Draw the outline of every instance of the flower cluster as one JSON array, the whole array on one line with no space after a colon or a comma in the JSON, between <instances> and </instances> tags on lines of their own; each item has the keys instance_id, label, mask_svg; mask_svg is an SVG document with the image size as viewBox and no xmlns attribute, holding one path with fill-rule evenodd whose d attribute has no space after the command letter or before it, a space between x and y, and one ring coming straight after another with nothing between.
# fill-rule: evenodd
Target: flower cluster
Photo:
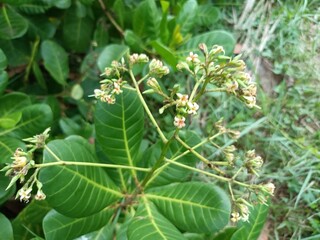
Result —
<instances>
[{"instance_id":1,"label":"flower cluster","mask_svg":"<svg viewBox=\"0 0 320 240\"><path fill-rule=\"evenodd\" d=\"M253 173L258 176L259 176L257 172L258 171L259 171L263 164L263 158L262 160L261 156L257 156L255 153L255 150L250 150L249 152L248 150L245 156L244 166L245 166L249 173Z\"/></svg>"},{"instance_id":2,"label":"flower cluster","mask_svg":"<svg viewBox=\"0 0 320 240\"><path fill-rule=\"evenodd\" d=\"M147 63L149 60L148 56L144 54L139 54L135 53L129 56L129 61L131 65L133 65L139 63Z\"/></svg>"},{"instance_id":3,"label":"flower cluster","mask_svg":"<svg viewBox=\"0 0 320 240\"><path fill-rule=\"evenodd\" d=\"M155 75L161 78L161 77L170 73L169 68L163 64L160 60L154 59L150 61L149 68L150 74L151 74Z\"/></svg>"},{"instance_id":4,"label":"flower cluster","mask_svg":"<svg viewBox=\"0 0 320 240\"><path fill-rule=\"evenodd\" d=\"M232 213L231 214L231 221L233 222L237 222L240 220L245 221L245 222L249 220L249 216L250 212L248 206L252 206L250 204L243 199L238 199L235 203L233 208L234 208Z\"/></svg>"},{"instance_id":5,"label":"flower cluster","mask_svg":"<svg viewBox=\"0 0 320 240\"><path fill-rule=\"evenodd\" d=\"M94 91L94 95L91 95L103 102L105 102L109 104L114 104L116 99L116 95L118 95L122 93L123 92L122 87L125 83L121 78L118 79L106 79L99 82L103 84L101 84L100 89L95 89Z\"/></svg>"}]
</instances>

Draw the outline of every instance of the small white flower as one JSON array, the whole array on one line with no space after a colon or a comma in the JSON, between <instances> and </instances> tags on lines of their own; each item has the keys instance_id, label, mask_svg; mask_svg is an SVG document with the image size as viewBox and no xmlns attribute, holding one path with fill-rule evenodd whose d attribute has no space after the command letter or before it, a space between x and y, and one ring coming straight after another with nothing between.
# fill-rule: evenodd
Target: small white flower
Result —
<instances>
[{"instance_id":1,"label":"small white flower","mask_svg":"<svg viewBox=\"0 0 320 240\"><path fill-rule=\"evenodd\" d=\"M194 102L194 103L189 102L187 103L188 109L188 114L193 114L193 115L197 114L197 110L199 109L199 105L198 104Z\"/></svg>"},{"instance_id":2,"label":"small white flower","mask_svg":"<svg viewBox=\"0 0 320 240\"><path fill-rule=\"evenodd\" d=\"M269 182L269 183L263 185L263 186L267 192L268 192L273 195L274 194L275 186L273 183Z\"/></svg>"},{"instance_id":3,"label":"small white flower","mask_svg":"<svg viewBox=\"0 0 320 240\"><path fill-rule=\"evenodd\" d=\"M184 95L179 93L175 94L177 95L179 99L177 100L177 104L178 108L180 106L186 106L187 102L188 104L188 100L189 96L188 95Z\"/></svg>"},{"instance_id":4,"label":"small white flower","mask_svg":"<svg viewBox=\"0 0 320 240\"><path fill-rule=\"evenodd\" d=\"M118 95L123 92L121 89L120 85L118 83L114 82L114 90L113 88L112 93L114 93Z\"/></svg>"},{"instance_id":5,"label":"small white flower","mask_svg":"<svg viewBox=\"0 0 320 240\"><path fill-rule=\"evenodd\" d=\"M177 117L177 115L174 119L174 125L179 128L181 128L185 127L185 118L183 117Z\"/></svg>"},{"instance_id":6,"label":"small white flower","mask_svg":"<svg viewBox=\"0 0 320 240\"><path fill-rule=\"evenodd\" d=\"M256 104L256 98L253 96L244 96L245 101L246 105L250 108L254 107Z\"/></svg>"},{"instance_id":7,"label":"small white flower","mask_svg":"<svg viewBox=\"0 0 320 240\"><path fill-rule=\"evenodd\" d=\"M197 63L201 61L198 59L198 55L193 53L194 52L190 52L188 57L186 59L187 62Z\"/></svg>"},{"instance_id":8,"label":"small white flower","mask_svg":"<svg viewBox=\"0 0 320 240\"><path fill-rule=\"evenodd\" d=\"M46 196L41 189L39 191L38 189L36 196L35 194L35 199L41 201L39 200L43 200L47 197Z\"/></svg>"},{"instance_id":9,"label":"small white flower","mask_svg":"<svg viewBox=\"0 0 320 240\"><path fill-rule=\"evenodd\" d=\"M104 94L106 95L101 96L101 101L103 102L107 102L109 104L114 104L115 102L115 98L110 95Z\"/></svg>"},{"instance_id":10,"label":"small white flower","mask_svg":"<svg viewBox=\"0 0 320 240\"><path fill-rule=\"evenodd\" d=\"M240 214L238 212L235 212L231 213L231 221L234 222L238 222L241 218Z\"/></svg>"},{"instance_id":11,"label":"small white flower","mask_svg":"<svg viewBox=\"0 0 320 240\"><path fill-rule=\"evenodd\" d=\"M103 91L99 89L95 89L94 92L95 99L96 97L98 99L102 97L100 96L102 96L104 92Z\"/></svg>"},{"instance_id":12,"label":"small white flower","mask_svg":"<svg viewBox=\"0 0 320 240\"><path fill-rule=\"evenodd\" d=\"M22 189L19 190L18 194L20 197L20 201L24 201L24 202L28 203L31 196L31 192L32 190L31 188L27 189L22 188Z\"/></svg>"}]
</instances>

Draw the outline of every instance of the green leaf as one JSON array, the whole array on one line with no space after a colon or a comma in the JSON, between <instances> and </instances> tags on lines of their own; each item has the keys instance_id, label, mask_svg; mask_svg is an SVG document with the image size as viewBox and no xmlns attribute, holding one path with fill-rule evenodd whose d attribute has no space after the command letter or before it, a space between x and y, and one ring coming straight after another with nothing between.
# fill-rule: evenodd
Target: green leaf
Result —
<instances>
[{"instance_id":1,"label":"green leaf","mask_svg":"<svg viewBox=\"0 0 320 240\"><path fill-rule=\"evenodd\" d=\"M182 8L179 13L176 20L177 25L181 26L180 27L180 32L184 35L190 32L196 22L196 16L198 5L196 0L188 0L183 4Z\"/></svg>"},{"instance_id":2,"label":"green leaf","mask_svg":"<svg viewBox=\"0 0 320 240\"><path fill-rule=\"evenodd\" d=\"M84 16L78 16L76 7L70 7L66 12L63 23L63 38L65 46L72 51L81 53L85 52L89 49L92 35L94 27L94 22L92 18L87 14Z\"/></svg>"},{"instance_id":3,"label":"green leaf","mask_svg":"<svg viewBox=\"0 0 320 240\"><path fill-rule=\"evenodd\" d=\"M171 67L175 68L178 62L178 61L172 50L167 47L164 45L159 41L153 41L152 40L151 45L156 51Z\"/></svg>"},{"instance_id":4,"label":"green leaf","mask_svg":"<svg viewBox=\"0 0 320 240\"><path fill-rule=\"evenodd\" d=\"M187 180L192 172L192 170L186 169L176 165L165 163L162 167L157 170L152 179L152 181L148 187L166 185L175 182L182 182ZM193 146L200 142L201 140L198 135L191 131L181 131L180 136L189 146ZM161 154L161 150L163 145L160 140L158 143L152 146L153 150L151 156L146 155L144 159L152 166L157 160ZM169 159L173 159L180 154L187 150L186 148L176 142L172 142L169 147L169 150L166 157ZM177 162L188 166L195 167L197 159L193 154L190 153L177 160Z\"/></svg>"},{"instance_id":5,"label":"green leaf","mask_svg":"<svg viewBox=\"0 0 320 240\"><path fill-rule=\"evenodd\" d=\"M198 25L203 26L209 27L211 26L219 20L220 16L219 16L220 14L219 9L215 7L210 4L205 4L207 5L200 5L198 8L197 14L196 18Z\"/></svg>"},{"instance_id":6,"label":"green leaf","mask_svg":"<svg viewBox=\"0 0 320 240\"><path fill-rule=\"evenodd\" d=\"M77 240L89 239L92 240L109 239L113 239L113 231L114 229L112 225L108 224L107 225L96 231L83 235L78 238L74 239Z\"/></svg>"},{"instance_id":7,"label":"green leaf","mask_svg":"<svg viewBox=\"0 0 320 240\"><path fill-rule=\"evenodd\" d=\"M161 14L157 8L156 4L154 0L143 0L138 6L135 10L133 17L133 30L138 36L142 37L147 36L152 39L156 39L159 34L159 30Z\"/></svg>"},{"instance_id":8,"label":"green leaf","mask_svg":"<svg viewBox=\"0 0 320 240\"><path fill-rule=\"evenodd\" d=\"M61 118L59 121L59 125L65 135L78 135L88 138L91 136L93 130L91 125L87 122L83 121L83 119L81 118L77 118L73 119L69 118Z\"/></svg>"},{"instance_id":9,"label":"green leaf","mask_svg":"<svg viewBox=\"0 0 320 240\"><path fill-rule=\"evenodd\" d=\"M41 133L47 128L51 125L52 121L53 118L51 109L48 105L44 104L35 104L24 108L22 112L22 116L20 121L11 131L16 135L21 138L25 138L36 135Z\"/></svg>"},{"instance_id":10,"label":"green leaf","mask_svg":"<svg viewBox=\"0 0 320 240\"><path fill-rule=\"evenodd\" d=\"M97 22L95 30L93 35L93 39L97 45L97 47L102 47L106 45L109 41L108 25L107 24L105 18L100 18Z\"/></svg>"},{"instance_id":11,"label":"green leaf","mask_svg":"<svg viewBox=\"0 0 320 240\"><path fill-rule=\"evenodd\" d=\"M46 40L42 42L41 47L41 53L42 57L44 60L44 65L46 69L50 74L59 84L64 85L66 84L66 80L68 76L69 72L68 58L67 54L63 48L61 46L54 42L50 40Z\"/></svg>"},{"instance_id":12,"label":"green leaf","mask_svg":"<svg viewBox=\"0 0 320 240\"><path fill-rule=\"evenodd\" d=\"M110 66L112 61L116 60L120 60L124 55L124 54L128 52L129 50L127 46L115 44L111 44L104 48L104 49L101 53L97 61L98 66L100 71L103 72L106 67Z\"/></svg>"},{"instance_id":13,"label":"green leaf","mask_svg":"<svg viewBox=\"0 0 320 240\"><path fill-rule=\"evenodd\" d=\"M64 239L73 239L87 233L89 233L98 229L105 225L109 221L111 217L113 212L108 209L105 209L97 213L88 217L80 218L72 218L62 215L54 210L51 210L45 217L43 221L43 227L45 236L47 240Z\"/></svg>"},{"instance_id":14,"label":"green leaf","mask_svg":"<svg viewBox=\"0 0 320 240\"><path fill-rule=\"evenodd\" d=\"M117 18L117 21L122 28L124 27L125 18L126 14L124 1L122 0L116 0L116 2L115 0L112 8Z\"/></svg>"},{"instance_id":15,"label":"green leaf","mask_svg":"<svg viewBox=\"0 0 320 240\"><path fill-rule=\"evenodd\" d=\"M209 239L212 240L222 240L220 239L226 240L230 240L235 232L239 229L235 227L227 227L225 228L221 231L216 234L211 238Z\"/></svg>"},{"instance_id":16,"label":"green leaf","mask_svg":"<svg viewBox=\"0 0 320 240\"><path fill-rule=\"evenodd\" d=\"M7 86L9 78L8 73L5 71L1 71L0 69L0 98L1 96L5 90Z\"/></svg>"},{"instance_id":17,"label":"green leaf","mask_svg":"<svg viewBox=\"0 0 320 240\"><path fill-rule=\"evenodd\" d=\"M99 102L96 107L95 114L95 127L97 140L103 151L113 163L134 166L136 165L139 148L142 140L144 127L144 113L142 105L135 91L128 90L124 89L123 93L117 97L115 105L109 105L106 103Z\"/></svg>"},{"instance_id":18,"label":"green leaf","mask_svg":"<svg viewBox=\"0 0 320 240\"><path fill-rule=\"evenodd\" d=\"M5 54L7 58L8 64L11 67L19 66L24 64L28 64L29 63L30 47L28 42L24 37L22 38L11 40L2 40L0 37L0 45Z\"/></svg>"},{"instance_id":19,"label":"green leaf","mask_svg":"<svg viewBox=\"0 0 320 240\"><path fill-rule=\"evenodd\" d=\"M9 240L13 240L13 231L11 223L6 217L6 216L1 213L0 214L0 218L1 234L1 239Z\"/></svg>"},{"instance_id":20,"label":"green leaf","mask_svg":"<svg viewBox=\"0 0 320 240\"><path fill-rule=\"evenodd\" d=\"M0 8L0 38L5 39L11 39L18 38L24 35L28 29L28 25L26 20L11 7L8 5L2 5Z\"/></svg>"},{"instance_id":21,"label":"green leaf","mask_svg":"<svg viewBox=\"0 0 320 240\"><path fill-rule=\"evenodd\" d=\"M266 220L268 213L269 208L268 206L263 204L260 204L252 208L249 207L250 212L248 222L239 221L238 227L240 227L240 229L234 233L231 239L232 240L254 240L258 239L258 238Z\"/></svg>"},{"instance_id":22,"label":"green leaf","mask_svg":"<svg viewBox=\"0 0 320 240\"><path fill-rule=\"evenodd\" d=\"M58 8L65 9L69 8L70 7L72 2L70 1L72 0L45 0L45 2L49 4Z\"/></svg>"},{"instance_id":23,"label":"green leaf","mask_svg":"<svg viewBox=\"0 0 320 240\"><path fill-rule=\"evenodd\" d=\"M0 172L0 206L15 194L15 189L16 191L15 185L7 190L5 190L9 184L11 180L8 176L5 176L5 172ZM1 141L0 143L0 150L1 148ZM1 153L0 153L1 156L3 154Z\"/></svg>"},{"instance_id":24,"label":"green leaf","mask_svg":"<svg viewBox=\"0 0 320 240\"><path fill-rule=\"evenodd\" d=\"M36 15L34 16L28 16L28 25L29 23L28 35L30 35L34 37L35 39L38 37L40 37L40 39L48 39L53 37L56 32L57 26L50 18L45 15Z\"/></svg>"},{"instance_id":25,"label":"green leaf","mask_svg":"<svg viewBox=\"0 0 320 240\"><path fill-rule=\"evenodd\" d=\"M43 184L43 190L47 196L47 200L52 207L57 211L62 214L69 217L85 217L98 212L118 200L123 195L115 189L117 188L103 169L97 167L81 166L64 166L60 165L42 169L40 173L40 180ZM57 162L61 160L75 162L87 162L92 163L97 162L96 158L88 143L84 145L72 140L56 140L50 142L44 152L44 163Z\"/></svg>"},{"instance_id":26,"label":"green leaf","mask_svg":"<svg viewBox=\"0 0 320 240\"><path fill-rule=\"evenodd\" d=\"M47 202L45 201L36 201L34 200L26 206L13 221L12 223L14 235L14 239L25 240L29 240L34 237L34 236L30 231L40 236L42 236L42 221L44 217L50 209Z\"/></svg>"},{"instance_id":27,"label":"green leaf","mask_svg":"<svg viewBox=\"0 0 320 240\"><path fill-rule=\"evenodd\" d=\"M228 223L231 210L230 202L225 192L211 184L196 182L190 182L186 183L181 183L173 184L152 189L146 192L145 197L155 203L160 212L174 224L178 228L185 231L199 233L211 233L220 230Z\"/></svg>"},{"instance_id":28,"label":"green leaf","mask_svg":"<svg viewBox=\"0 0 320 240\"><path fill-rule=\"evenodd\" d=\"M158 211L154 205L146 200L144 200L144 204L140 205L131 223L128 228L128 240L153 240L158 239L177 240L181 240L186 239L173 224L160 213Z\"/></svg>"},{"instance_id":29,"label":"green leaf","mask_svg":"<svg viewBox=\"0 0 320 240\"><path fill-rule=\"evenodd\" d=\"M124 35L125 43L129 46L132 51L141 52L143 48L143 44L141 39L132 31L130 30L126 30Z\"/></svg>"},{"instance_id":30,"label":"green leaf","mask_svg":"<svg viewBox=\"0 0 320 240\"><path fill-rule=\"evenodd\" d=\"M0 106L0 116L5 116L15 112L20 111L31 104L30 97L25 94L17 92L18 93L13 93L7 94L1 97L0 98L1 105Z\"/></svg>"},{"instance_id":31,"label":"green leaf","mask_svg":"<svg viewBox=\"0 0 320 240\"><path fill-rule=\"evenodd\" d=\"M29 15L34 14L44 14L50 7L50 6L43 2L37 1L29 1L20 3L17 7L19 11L25 13Z\"/></svg>"},{"instance_id":32,"label":"green leaf","mask_svg":"<svg viewBox=\"0 0 320 240\"><path fill-rule=\"evenodd\" d=\"M198 45L201 43L206 43L209 49L214 45L219 45L223 46L225 50L227 55L228 55L232 54L235 44L235 40L231 33L221 30L216 30L218 31L213 31L198 35L192 38L179 48L179 51L181 51L185 54L187 54L192 51L194 52L198 52Z\"/></svg>"},{"instance_id":33,"label":"green leaf","mask_svg":"<svg viewBox=\"0 0 320 240\"><path fill-rule=\"evenodd\" d=\"M22 114L21 112L13 112L15 113L8 114L3 117L0 118L0 128L8 129L12 128L20 121Z\"/></svg>"},{"instance_id":34,"label":"green leaf","mask_svg":"<svg viewBox=\"0 0 320 240\"><path fill-rule=\"evenodd\" d=\"M21 141L15 138L7 136L3 136L5 137L0 137L0 163L11 163L12 161L11 157L12 157L16 149L20 147L20 148L25 149L25 144Z\"/></svg>"},{"instance_id":35,"label":"green leaf","mask_svg":"<svg viewBox=\"0 0 320 240\"><path fill-rule=\"evenodd\" d=\"M5 53L3 52L1 48L0 49L0 71L4 70L7 66L7 59Z\"/></svg>"}]
</instances>

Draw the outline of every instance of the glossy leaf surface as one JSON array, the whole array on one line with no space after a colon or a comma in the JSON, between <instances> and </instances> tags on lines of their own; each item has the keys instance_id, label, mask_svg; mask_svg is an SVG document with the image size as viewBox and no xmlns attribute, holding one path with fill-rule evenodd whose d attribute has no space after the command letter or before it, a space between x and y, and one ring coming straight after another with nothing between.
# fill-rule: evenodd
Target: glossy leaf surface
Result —
<instances>
[{"instance_id":1,"label":"glossy leaf surface","mask_svg":"<svg viewBox=\"0 0 320 240\"><path fill-rule=\"evenodd\" d=\"M155 204L161 213L180 229L188 232L211 233L222 229L228 222L231 209L230 202L225 192L220 189L209 184L197 182L191 182L187 183L179 183L151 189L144 195Z\"/></svg>"},{"instance_id":2,"label":"glossy leaf surface","mask_svg":"<svg viewBox=\"0 0 320 240\"><path fill-rule=\"evenodd\" d=\"M143 107L136 93L130 90L124 90L123 93L117 96L116 103L112 105L108 105L107 103L99 102L97 105L95 112L95 124L97 139L103 151L113 163L132 166L136 165L138 152L143 135L144 117Z\"/></svg>"},{"instance_id":3,"label":"glossy leaf surface","mask_svg":"<svg viewBox=\"0 0 320 240\"><path fill-rule=\"evenodd\" d=\"M13 240L13 231L11 223L7 217L1 213L0 214L0 218L1 234L1 238L4 239L9 240Z\"/></svg>"},{"instance_id":4,"label":"glossy leaf surface","mask_svg":"<svg viewBox=\"0 0 320 240\"><path fill-rule=\"evenodd\" d=\"M115 44L111 44L104 48L104 49L101 53L97 61L98 66L101 72L103 72L106 67L110 67L112 61L117 61L121 59L124 55L129 50L127 46Z\"/></svg>"},{"instance_id":5,"label":"glossy leaf surface","mask_svg":"<svg viewBox=\"0 0 320 240\"><path fill-rule=\"evenodd\" d=\"M40 173L40 179L44 186L43 189L47 196L47 200L54 209L60 213L69 217L84 217L98 212L118 200L123 195L115 189L117 188L103 169L95 167L83 166L63 166L53 166L49 168L44 168ZM57 162L62 160L76 162L96 162L96 158L88 144L79 143L79 141L70 139L71 140L56 140L50 142L44 152L44 163Z\"/></svg>"},{"instance_id":6,"label":"glossy leaf surface","mask_svg":"<svg viewBox=\"0 0 320 240\"><path fill-rule=\"evenodd\" d=\"M140 205L128 229L128 240L153 240L157 239L172 240L181 240L186 239L172 223L161 214L158 211L152 202L144 201L144 204Z\"/></svg>"}]
</instances>

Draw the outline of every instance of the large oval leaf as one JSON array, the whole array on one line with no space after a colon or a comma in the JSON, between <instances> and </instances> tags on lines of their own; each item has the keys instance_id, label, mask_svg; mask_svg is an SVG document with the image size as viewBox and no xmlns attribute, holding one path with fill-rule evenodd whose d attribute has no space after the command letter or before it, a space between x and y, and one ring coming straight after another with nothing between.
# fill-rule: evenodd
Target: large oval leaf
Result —
<instances>
[{"instance_id":1,"label":"large oval leaf","mask_svg":"<svg viewBox=\"0 0 320 240\"><path fill-rule=\"evenodd\" d=\"M135 91L128 90L124 90L122 94L118 96L115 105L109 105L106 103L98 102L95 112L95 127L98 141L103 151L113 163L132 166L136 165L139 148L143 137L144 121L144 113L142 105Z\"/></svg>"},{"instance_id":2,"label":"large oval leaf","mask_svg":"<svg viewBox=\"0 0 320 240\"><path fill-rule=\"evenodd\" d=\"M46 240L50 240L63 239L68 240L96 230L104 226L108 222L112 215L113 211L105 209L95 214L88 217L80 218L71 218L60 214L54 210L51 210L45 217L43 221L44 235L45 233Z\"/></svg>"},{"instance_id":3,"label":"large oval leaf","mask_svg":"<svg viewBox=\"0 0 320 240\"><path fill-rule=\"evenodd\" d=\"M13 240L13 232L11 223L1 212L0 214L0 218L1 234L1 238L4 239L9 240Z\"/></svg>"},{"instance_id":4,"label":"large oval leaf","mask_svg":"<svg viewBox=\"0 0 320 240\"><path fill-rule=\"evenodd\" d=\"M220 189L209 184L198 182L189 182L187 183L182 183L167 185L167 186L150 189L145 195L148 199L155 203L161 213L180 229L190 232L203 233L213 233L223 228L228 223L231 210L231 204L225 192Z\"/></svg>"},{"instance_id":5,"label":"large oval leaf","mask_svg":"<svg viewBox=\"0 0 320 240\"><path fill-rule=\"evenodd\" d=\"M44 65L46 69L50 74L58 83L63 85L66 84L66 80L68 76L69 72L68 58L67 54L63 48L61 46L54 42L50 40L46 40L42 42L41 47L41 53L42 57L44 60Z\"/></svg>"},{"instance_id":6,"label":"large oval leaf","mask_svg":"<svg viewBox=\"0 0 320 240\"><path fill-rule=\"evenodd\" d=\"M183 4L176 21L178 25L179 23L181 33L183 34L187 34L192 28L196 22L197 20L196 16L197 12L198 5L196 0L188 0Z\"/></svg>"},{"instance_id":7,"label":"large oval leaf","mask_svg":"<svg viewBox=\"0 0 320 240\"><path fill-rule=\"evenodd\" d=\"M179 50L186 54L190 52L199 52L198 47L200 43L204 43L208 46L209 50L213 45L219 45L223 46L225 50L227 55L228 55L232 54L235 44L235 40L233 36L228 32L221 30L216 30L218 31L213 31L201 34L194 37L190 39L184 45L183 44Z\"/></svg>"},{"instance_id":8,"label":"large oval leaf","mask_svg":"<svg viewBox=\"0 0 320 240\"><path fill-rule=\"evenodd\" d=\"M12 39L20 37L25 34L28 28L28 25L26 20L12 8L8 5L1 4L3 5L1 6L0 7L0 38L5 39Z\"/></svg>"},{"instance_id":9,"label":"large oval leaf","mask_svg":"<svg viewBox=\"0 0 320 240\"><path fill-rule=\"evenodd\" d=\"M259 204L253 208L249 208L250 210L249 220L246 222L240 221L239 224L240 229L233 234L231 240L254 240L258 239L258 238L266 220L268 213L269 208L268 206L263 204Z\"/></svg>"},{"instance_id":10,"label":"large oval leaf","mask_svg":"<svg viewBox=\"0 0 320 240\"><path fill-rule=\"evenodd\" d=\"M105 68L111 65L112 61L116 60L120 60L124 55L125 53L129 51L129 49L127 46L115 44L111 44L104 48L104 49L101 53L97 61L97 65L98 65L100 71L103 72Z\"/></svg>"},{"instance_id":11,"label":"large oval leaf","mask_svg":"<svg viewBox=\"0 0 320 240\"><path fill-rule=\"evenodd\" d=\"M160 214L156 208L152 203L145 200L143 204L140 205L131 223L128 228L128 240L153 240L157 239L170 240L182 240L186 239L172 223L161 214Z\"/></svg>"},{"instance_id":12,"label":"large oval leaf","mask_svg":"<svg viewBox=\"0 0 320 240\"><path fill-rule=\"evenodd\" d=\"M47 196L47 200L54 209L60 213L69 217L85 217L98 212L113 203L123 196L122 194L116 190L116 187L103 169L97 167L81 166L64 166L60 165L42 169L40 173L40 179L43 184L43 190ZM64 161L81 162L96 162L96 158L88 144L80 144L79 141L69 140L56 140L50 142L44 152L44 163Z\"/></svg>"}]
</instances>

